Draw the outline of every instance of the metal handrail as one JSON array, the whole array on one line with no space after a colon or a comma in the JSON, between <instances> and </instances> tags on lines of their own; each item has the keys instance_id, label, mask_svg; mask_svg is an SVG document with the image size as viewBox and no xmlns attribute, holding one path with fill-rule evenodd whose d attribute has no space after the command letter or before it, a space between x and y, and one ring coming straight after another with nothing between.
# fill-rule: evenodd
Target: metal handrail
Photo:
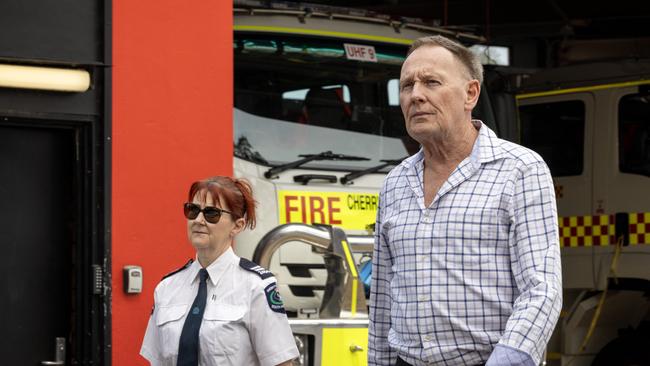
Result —
<instances>
[{"instance_id":1,"label":"metal handrail","mask_svg":"<svg viewBox=\"0 0 650 366\"><path fill-rule=\"evenodd\" d=\"M314 247L323 255L327 274L327 279L319 312L319 318L340 318L344 312L346 317L367 316L367 312L363 285L359 280L357 267L351 254L357 249L367 252L372 249L373 238L369 236L347 236L342 229L328 226L312 226L301 224L285 224L277 227L267 233L260 241L253 255L253 261L266 268L270 267L272 257L276 250L286 243L291 242L303 242Z\"/></svg>"},{"instance_id":2,"label":"metal handrail","mask_svg":"<svg viewBox=\"0 0 650 366\"><path fill-rule=\"evenodd\" d=\"M256 263L265 268L269 268L272 255L279 247L288 242L293 241L300 241L323 250L328 250L331 240L331 236L330 232L326 226L314 226L294 223L290 224L281 225L268 232L260 241L254 252L252 260ZM364 252L371 253L374 245L374 240L373 236L353 235L346 237L354 252Z\"/></svg>"}]
</instances>

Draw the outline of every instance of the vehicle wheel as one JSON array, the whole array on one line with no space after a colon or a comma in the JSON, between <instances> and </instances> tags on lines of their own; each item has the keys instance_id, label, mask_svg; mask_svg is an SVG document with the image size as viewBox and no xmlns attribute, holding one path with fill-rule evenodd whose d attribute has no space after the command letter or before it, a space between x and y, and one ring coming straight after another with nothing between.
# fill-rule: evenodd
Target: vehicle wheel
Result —
<instances>
[{"instance_id":1,"label":"vehicle wheel","mask_svg":"<svg viewBox=\"0 0 650 366\"><path fill-rule=\"evenodd\" d=\"M634 334L617 338L609 343L601 350L593 361L592 366L650 366L650 338L640 334Z\"/></svg>"}]
</instances>

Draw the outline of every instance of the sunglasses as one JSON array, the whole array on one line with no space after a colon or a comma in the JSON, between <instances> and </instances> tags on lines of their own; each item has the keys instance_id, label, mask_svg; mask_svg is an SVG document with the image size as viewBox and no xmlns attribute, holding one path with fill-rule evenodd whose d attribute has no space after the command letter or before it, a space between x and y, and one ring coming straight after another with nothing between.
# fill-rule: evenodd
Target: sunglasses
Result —
<instances>
[{"instance_id":1,"label":"sunglasses","mask_svg":"<svg viewBox=\"0 0 650 366\"><path fill-rule=\"evenodd\" d=\"M201 209L200 205L193 203L184 203L184 215L187 219L192 220L196 219L201 211L204 217L207 222L214 224L218 223L222 214L227 213L233 216L235 215L231 212L220 208L209 206L207 206Z\"/></svg>"}]
</instances>

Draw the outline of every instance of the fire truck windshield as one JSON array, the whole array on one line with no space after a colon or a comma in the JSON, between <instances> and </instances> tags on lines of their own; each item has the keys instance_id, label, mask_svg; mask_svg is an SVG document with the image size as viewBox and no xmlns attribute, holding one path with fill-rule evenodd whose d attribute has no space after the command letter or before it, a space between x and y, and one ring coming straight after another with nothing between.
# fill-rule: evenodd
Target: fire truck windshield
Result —
<instances>
[{"instance_id":1,"label":"fire truck windshield","mask_svg":"<svg viewBox=\"0 0 650 366\"><path fill-rule=\"evenodd\" d=\"M399 158L414 153L419 147L406 133L398 99L398 80L402 61L406 52L406 46L375 44L363 42L310 37L296 37L236 33L234 47L234 140L236 156L264 165L276 166L295 161L300 154L311 154L331 150L341 154L371 157L368 161L330 160L319 160L306 163L304 168L358 171L381 164L382 160ZM350 46L356 47L354 56L350 54Z\"/></svg>"}]
</instances>

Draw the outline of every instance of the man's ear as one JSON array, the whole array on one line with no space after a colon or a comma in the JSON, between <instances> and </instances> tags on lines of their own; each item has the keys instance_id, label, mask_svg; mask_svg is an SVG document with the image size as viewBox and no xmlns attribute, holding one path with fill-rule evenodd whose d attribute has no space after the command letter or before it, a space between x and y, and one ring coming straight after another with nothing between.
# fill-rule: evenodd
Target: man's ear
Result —
<instances>
[{"instance_id":1,"label":"man's ear","mask_svg":"<svg viewBox=\"0 0 650 366\"><path fill-rule=\"evenodd\" d=\"M473 79L473 80L468 81L467 85L466 94L467 97L465 102L465 106L467 110L472 110L477 104L480 94L481 85L477 80Z\"/></svg>"}]
</instances>

